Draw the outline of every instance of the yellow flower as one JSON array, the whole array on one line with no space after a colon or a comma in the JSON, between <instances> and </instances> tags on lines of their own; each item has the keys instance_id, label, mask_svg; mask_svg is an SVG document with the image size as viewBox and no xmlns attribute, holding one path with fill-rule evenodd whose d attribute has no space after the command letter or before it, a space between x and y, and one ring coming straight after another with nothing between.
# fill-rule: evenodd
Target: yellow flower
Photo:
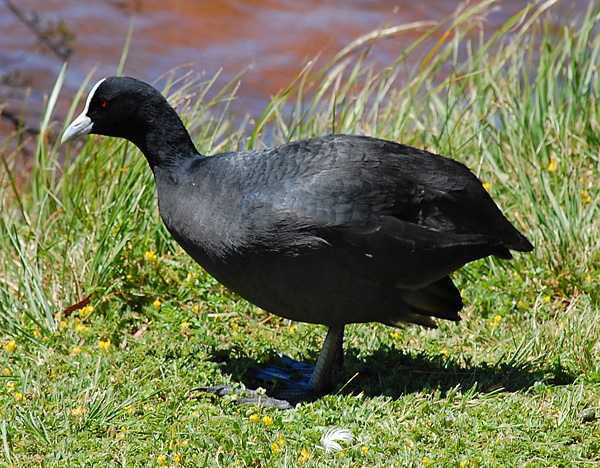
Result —
<instances>
[{"instance_id":1,"label":"yellow flower","mask_svg":"<svg viewBox=\"0 0 600 468\"><path fill-rule=\"evenodd\" d=\"M194 410L195 411L191 411L193 412L191 413L193 417L198 417L199 413L198 411Z\"/></svg>"},{"instance_id":2,"label":"yellow flower","mask_svg":"<svg viewBox=\"0 0 600 468\"><path fill-rule=\"evenodd\" d=\"M444 358L447 358L448 354L448 350L447 349L443 349L440 353Z\"/></svg>"},{"instance_id":3,"label":"yellow flower","mask_svg":"<svg viewBox=\"0 0 600 468\"><path fill-rule=\"evenodd\" d=\"M156 299L153 303L154 307L158 309L159 307L160 309L161 304L162 304L160 300Z\"/></svg>"},{"instance_id":4,"label":"yellow flower","mask_svg":"<svg viewBox=\"0 0 600 468\"><path fill-rule=\"evenodd\" d=\"M33 333L34 337L39 338L40 334L38 330L34 330Z\"/></svg>"},{"instance_id":5,"label":"yellow flower","mask_svg":"<svg viewBox=\"0 0 600 468\"><path fill-rule=\"evenodd\" d=\"M544 299L545 302L549 302L551 299L551 297L549 296L545 296Z\"/></svg>"},{"instance_id":6,"label":"yellow flower","mask_svg":"<svg viewBox=\"0 0 600 468\"><path fill-rule=\"evenodd\" d=\"M78 405L76 408L72 408L71 412L73 416L77 416L82 415L88 412L88 410L87 409L82 407L82 405Z\"/></svg>"},{"instance_id":7,"label":"yellow flower","mask_svg":"<svg viewBox=\"0 0 600 468\"><path fill-rule=\"evenodd\" d=\"M369 450L367 446L362 446L361 449L362 452L365 453L369 451L367 450Z\"/></svg>"},{"instance_id":8,"label":"yellow flower","mask_svg":"<svg viewBox=\"0 0 600 468\"><path fill-rule=\"evenodd\" d=\"M589 203L591 202L591 198L583 188L581 191L581 196L584 203L585 204Z\"/></svg>"},{"instance_id":9,"label":"yellow flower","mask_svg":"<svg viewBox=\"0 0 600 468\"><path fill-rule=\"evenodd\" d=\"M426 456L424 457L423 458L423 463L430 463L430 459Z\"/></svg>"},{"instance_id":10,"label":"yellow flower","mask_svg":"<svg viewBox=\"0 0 600 468\"><path fill-rule=\"evenodd\" d=\"M175 453L173 457L174 462L176 463L180 463L181 458L179 454L177 453Z\"/></svg>"},{"instance_id":11,"label":"yellow flower","mask_svg":"<svg viewBox=\"0 0 600 468\"><path fill-rule=\"evenodd\" d=\"M16 340L13 339L5 345L5 348L7 352L12 353L16 350Z\"/></svg>"},{"instance_id":12,"label":"yellow flower","mask_svg":"<svg viewBox=\"0 0 600 468\"><path fill-rule=\"evenodd\" d=\"M252 421L256 421L258 418L258 414L255 413L253 414L248 418Z\"/></svg>"},{"instance_id":13,"label":"yellow flower","mask_svg":"<svg viewBox=\"0 0 600 468\"><path fill-rule=\"evenodd\" d=\"M107 350L110 348L111 344L111 340L109 339L105 340L107 341L99 341L99 348L102 350Z\"/></svg>"},{"instance_id":14,"label":"yellow flower","mask_svg":"<svg viewBox=\"0 0 600 468\"><path fill-rule=\"evenodd\" d=\"M399 337L399 333L397 332L391 332L390 334L391 338L395 339Z\"/></svg>"},{"instance_id":15,"label":"yellow flower","mask_svg":"<svg viewBox=\"0 0 600 468\"><path fill-rule=\"evenodd\" d=\"M556 160L555 157L551 157L550 163L548 167L547 168L548 172L554 172L555 170L555 164Z\"/></svg>"},{"instance_id":16,"label":"yellow flower","mask_svg":"<svg viewBox=\"0 0 600 468\"><path fill-rule=\"evenodd\" d=\"M55 370L51 370L50 375L51 377L55 378L57 375Z\"/></svg>"},{"instance_id":17,"label":"yellow flower","mask_svg":"<svg viewBox=\"0 0 600 468\"><path fill-rule=\"evenodd\" d=\"M263 419L263 423L268 426L269 424L270 426L273 422L273 418L269 416L264 416Z\"/></svg>"},{"instance_id":18,"label":"yellow flower","mask_svg":"<svg viewBox=\"0 0 600 468\"><path fill-rule=\"evenodd\" d=\"M490 184L489 182L486 182L482 184L483 188L487 191L489 192Z\"/></svg>"},{"instance_id":19,"label":"yellow flower","mask_svg":"<svg viewBox=\"0 0 600 468\"><path fill-rule=\"evenodd\" d=\"M165 460L163 456L161 455L160 454L157 458L158 463L163 464L165 463Z\"/></svg>"},{"instance_id":20,"label":"yellow flower","mask_svg":"<svg viewBox=\"0 0 600 468\"><path fill-rule=\"evenodd\" d=\"M60 323L60 327L64 329L65 327L66 329L67 323L65 321L61 321Z\"/></svg>"},{"instance_id":21,"label":"yellow flower","mask_svg":"<svg viewBox=\"0 0 600 468\"><path fill-rule=\"evenodd\" d=\"M14 392L14 397L16 401L19 401L23 399L23 395L22 393L17 391L18 392Z\"/></svg>"},{"instance_id":22,"label":"yellow flower","mask_svg":"<svg viewBox=\"0 0 600 468\"><path fill-rule=\"evenodd\" d=\"M477 465L476 461L472 460L470 462L471 467L476 468L477 466Z\"/></svg>"},{"instance_id":23,"label":"yellow flower","mask_svg":"<svg viewBox=\"0 0 600 468\"><path fill-rule=\"evenodd\" d=\"M15 383L13 382L9 382L8 381L7 386L9 390L9 391L13 391L15 386Z\"/></svg>"},{"instance_id":24,"label":"yellow flower","mask_svg":"<svg viewBox=\"0 0 600 468\"><path fill-rule=\"evenodd\" d=\"M281 447L285 444L285 440L279 435L278 436L278 442Z\"/></svg>"},{"instance_id":25,"label":"yellow flower","mask_svg":"<svg viewBox=\"0 0 600 468\"><path fill-rule=\"evenodd\" d=\"M517 304L519 307L523 307L524 305L525 304L521 301L523 300L519 300Z\"/></svg>"},{"instance_id":26,"label":"yellow flower","mask_svg":"<svg viewBox=\"0 0 600 468\"><path fill-rule=\"evenodd\" d=\"M189 329L190 323L188 322L183 322L185 323L181 323L182 332L183 331L184 331Z\"/></svg>"},{"instance_id":27,"label":"yellow flower","mask_svg":"<svg viewBox=\"0 0 600 468\"><path fill-rule=\"evenodd\" d=\"M74 347L72 351L73 354L75 355L79 353L80 351L81 353L81 348L79 347Z\"/></svg>"},{"instance_id":28,"label":"yellow flower","mask_svg":"<svg viewBox=\"0 0 600 468\"><path fill-rule=\"evenodd\" d=\"M295 335L295 328L294 326L290 326L289 329L289 333L293 335Z\"/></svg>"},{"instance_id":29,"label":"yellow flower","mask_svg":"<svg viewBox=\"0 0 600 468\"><path fill-rule=\"evenodd\" d=\"M305 463L308 459L309 458L309 454L307 450L304 447L301 451L299 459L299 463L301 464Z\"/></svg>"},{"instance_id":30,"label":"yellow flower","mask_svg":"<svg viewBox=\"0 0 600 468\"><path fill-rule=\"evenodd\" d=\"M468 464L468 460L465 460L461 462L460 465L461 468L466 468L467 464Z\"/></svg>"},{"instance_id":31,"label":"yellow flower","mask_svg":"<svg viewBox=\"0 0 600 468\"><path fill-rule=\"evenodd\" d=\"M279 445L275 442L271 444L272 451L275 453L279 452Z\"/></svg>"},{"instance_id":32,"label":"yellow flower","mask_svg":"<svg viewBox=\"0 0 600 468\"><path fill-rule=\"evenodd\" d=\"M10 374L10 370L7 368L5 368L3 372L3 373L5 376L9 376Z\"/></svg>"},{"instance_id":33,"label":"yellow flower","mask_svg":"<svg viewBox=\"0 0 600 468\"><path fill-rule=\"evenodd\" d=\"M79 324L77 327L77 332L87 331L89 330L89 326L86 326L82 324Z\"/></svg>"},{"instance_id":34,"label":"yellow flower","mask_svg":"<svg viewBox=\"0 0 600 468\"><path fill-rule=\"evenodd\" d=\"M233 323L232 326L233 330L236 331L237 331L239 327L238 323Z\"/></svg>"},{"instance_id":35,"label":"yellow flower","mask_svg":"<svg viewBox=\"0 0 600 468\"><path fill-rule=\"evenodd\" d=\"M339 453L339 457L341 458L345 457L345 453L342 451L340 452Z\"/></svg>"},{"instance_id":36,"label":"yellow flower","mask_svg":"<svg viewBox=\"0 0 600 468\"><path fill-rule=\"evenodd\" d=\"M147 261L151 261L153 260L155 255L155 251L146 251L145 253L145 257Z\"/></svg>"},{"instance_id":37,"label":"yellow flower","mask_svg":"<svg viewBox=\"0 0 600 468\"><path fill-rule=\"evenodd\" d=\"M121 440L125 438L126 434L126 430L125 426L122 426L121 429L121 431L116 434L115 437L116 439Z\"/></svg>"},{"instance_id":38,"label":"yellow flower","mask_svg":"<svg viewBox=\"0 0 600 468\"><path fill-rule=\"evenodd\" d=\"M84 307L79 310L79 315L82 317L84 317L90 314L94 309L94 307L90 305Z\"/></svg>"}]
</instances>

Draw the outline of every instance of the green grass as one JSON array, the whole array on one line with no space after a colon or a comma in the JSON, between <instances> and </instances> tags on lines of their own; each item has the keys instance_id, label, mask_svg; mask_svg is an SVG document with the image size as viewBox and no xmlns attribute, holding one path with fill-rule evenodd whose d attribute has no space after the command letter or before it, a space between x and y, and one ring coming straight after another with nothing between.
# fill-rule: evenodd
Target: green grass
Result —
<instances>
[{"instance_id":1,"label":"green grass","mask_svg":"<svg viewBox=\"0 0 600 468\"><path fill-rule=\"evenodd\" d=\"M437 331L410 326L396 330L376 323L346 327L347 366L337 374L337 391L314 403L284 412L247 406L190 391L194 386L249 382L248 365L280 351L306 361L314 360L326 332L323 327L280 319L265 313L225 290L182 252L158 220L153 179L144 159L132 145L100 136L62 149L52 142L65 123L54 121L54 105L65 73L61 73L42 120L32 172L17 178L16 154L27 136L18 133L0 146L3 168L0 174L0 466L150 466L199 467L336 466L551 467L593 466L600 461L600 229L600 141L599 6L592 6L585 17L568 19L558 29L547 19L553 2L541 4L512 19L496 35L482 34L480 19L490 11L485 1L430 29L385 70L369 66L370 42L358 41L319 70L310 65L289 88L278 94L258 122L232 120L236 81L218 91L213 80L167 77L165 91L185 120L201 150L209 154L230 149L254 147L336 131L367 134L422 147L461 160L477 173L508 217L526 233L537 249L508 262L488 259L471 264L455 275L467 303L460 323L441 323ZM321 435L338 426L353 431L354 441L342 444L344 453L326 453L320 446ZM65 310L90 295L92 309ZM87 82L73 101L71 115L77 106Z\"/></svg>"}]
</instances>

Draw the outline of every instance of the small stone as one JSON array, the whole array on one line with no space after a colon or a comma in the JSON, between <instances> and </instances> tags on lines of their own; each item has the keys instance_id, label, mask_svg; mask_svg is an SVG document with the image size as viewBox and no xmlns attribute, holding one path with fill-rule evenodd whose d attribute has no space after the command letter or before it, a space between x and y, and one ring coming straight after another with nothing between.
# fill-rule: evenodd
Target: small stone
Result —
<instances>
[{"instance_id":1,"label":"small stone","mask_svg":"<svg viewBox=\"0 0 600 468\"><path fill-rule=\"evenodd\" d=\"M597 418L595 408L587 408L582 411L578 414L578 418L580 419L584 422L592 422L596 420Z\"/></svg>"}]
</instances>

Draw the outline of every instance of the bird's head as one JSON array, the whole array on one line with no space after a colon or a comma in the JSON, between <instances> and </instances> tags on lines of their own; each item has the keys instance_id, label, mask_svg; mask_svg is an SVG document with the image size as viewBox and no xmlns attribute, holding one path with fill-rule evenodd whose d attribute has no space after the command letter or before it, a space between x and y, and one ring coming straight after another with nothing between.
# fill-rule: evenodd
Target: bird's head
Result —
<instances>
[{"instance_id":1,"label":"bird's head","mask_svg":"<svg viewBox=\"0 0 600 468\"><path fill-rule=\"evenodd\" d=\"M126 138L141 147L149 128L166 109L172 109L163 96L153 87L139 80L128 77L109 77L100 80L94 85L89 94L82 112L67 128L62 136L61 143L67 142L88 134L95 134Z\"/></svg>"},{"instance_id":2,"label":"bird's head","mask_svg":"<svg viewBox=\"0 0 600 468\"><path fill-rule=\"evenodd\" d=\"M96 134L124 138L134 143L144 154L153 168L157 165L171 165L182 158L197 154L196 150L180 118L164 96L157 89L142 81L128 77L109 77L98 81L91 90L82 112L67 128L62 136L61 143L67 142L88 134Z\"/></svg>"}]
</instances>

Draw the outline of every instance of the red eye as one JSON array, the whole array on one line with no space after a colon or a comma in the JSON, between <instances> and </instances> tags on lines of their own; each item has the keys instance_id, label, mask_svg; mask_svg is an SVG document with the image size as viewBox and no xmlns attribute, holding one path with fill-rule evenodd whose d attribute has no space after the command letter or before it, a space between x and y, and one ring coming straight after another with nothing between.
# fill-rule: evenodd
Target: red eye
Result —
<instances>
[{"instance_id":1,"label":"red eye","mask_svg":"<svg viewBox=\"0 0 600 468\"><path fill-rule=\"evenodd\" d=\"M106 99L102 99L100 105L101 103L101 107L105 108L107 104L107 103Z\"/></svg>"}]
</instances>

